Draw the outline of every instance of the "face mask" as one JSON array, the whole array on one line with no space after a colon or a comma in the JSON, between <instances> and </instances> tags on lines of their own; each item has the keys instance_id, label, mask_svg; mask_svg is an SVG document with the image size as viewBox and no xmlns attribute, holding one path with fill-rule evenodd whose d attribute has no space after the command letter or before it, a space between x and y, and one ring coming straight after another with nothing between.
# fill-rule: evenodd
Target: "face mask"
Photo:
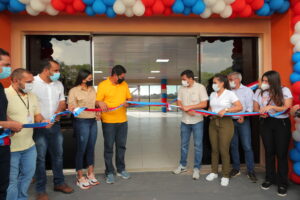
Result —
<instances>
[{"instance_id":1,"label":"face mask","mask_svg":"<svg viewBox=\"0 0 300 200\"><path fill-rule=\"evenodd\" d=\"M261 85L261 89L264 90L270 89L268 88L270 87L269 84L262 83Z\"/></svg>"},{"instance_id":2,"label":"face mask","mask_svg":"<svg viewBox=\"0 0 300 200\"><path fill-rule=\"evenodd\" d=\"M51 76L50 77L51 80L53 81L57 81L60 77L60 73L58 72L59 73L55 73Z\"/></svg>"},{"instance_id":3,"label":"face mask","mask_svg":"<svg viewBox=\"0 0 300 200\"><path fill-rule=\"evenodd\" d=\"M182 84L184 87L188 87L189 85L187 81L186 80L182 80Z\"/></svg>"},{"instance_id":4,"label":"face mask","mask_svg":"<svg viewBox=\"0 0 300 200\"><path fill-rule=\"evenodd\" d=\"M86 84L88 86L93 86L93 80L89 80L91 81L87 81Z\"/></svg>"},{"instance_id":5,"label":"face mask","mask_svg":"<svg viewBox=\"0 0 300 200\"><path fill-rule=\"evenodd\" d=\"M220 89L217 84L213 84L212 87L215 92L218 92Z\"/></svg>"},{"instance_id":6,"label":"face mask","mask_svg":"<svg viewBox=\"0 0 300 200\"><path fill-rule=\"evenodd\" d=\"M118 84L120 84L126 79L123 78L118 78Z\"/></svg>"},{"instance_id":7,"label":"face mask","mask_svg":"<svg viewBox=\"0 0 300 200\"><path fill-rule=\"evenodd\" d=\"M33 83L25 83L25 88L24 89L22 88L20 89L24 92L22 93L27 93L31 91L33 88Z\"/></svg>"},{"instance_id":8,"label":"face mask","mask_svg":"<svg viewBox=\"0 0 300 200\"><path fill-rule=\"evenodd\" d=\"M2 72L0 74L0 79L4 79L10 76L11 72L11 67L7 67L3 66L2 68Z\"/></svg>"},{"instance_id":9,"label":"face mask","mask_svg":"<svg viewBox=\"0 0 300 200\"><path fill-rule=\"evenodd\" d=\"M236 86L235 82L234 81L230 81L230 83L229 83L231 88L235 88Z\"/></svg>"}]
</instances>

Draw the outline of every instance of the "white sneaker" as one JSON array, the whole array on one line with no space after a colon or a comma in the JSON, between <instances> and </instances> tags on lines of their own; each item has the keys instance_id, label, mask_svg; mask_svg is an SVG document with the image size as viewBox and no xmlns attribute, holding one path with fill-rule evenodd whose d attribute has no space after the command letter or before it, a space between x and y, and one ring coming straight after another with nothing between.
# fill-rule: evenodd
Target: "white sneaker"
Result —
<instances>
[{"instance_id":1,"label":"white sneaker","mask_svg":"<svg viewBox=\"0 0 300 200\"><path fill-rule=\"evenodd\" d=\"M181 165L179 165L179 167L172 172L175 174L179 174L187 171L187 168Z\"/></svg>"},{"instance_id":2,"label":"white sneaker","mask_svg":"<svg viewBox=\"0 0 300 200\"><path fill-rule=\"evenodd\" d=\"M198 180L200 177L199 173L199 169L198 168L194 168L193 174L193 178L194 180Z\"/></svg>"},{"instance_id":3,"label":"white sneaker","mask_svg":"<svg viewBox=\"0 0 300 200\"><path fill-rule=\"evenodd\" d=\"M214 173L209 173L211 174L207 175L206 180L208 181L212 181L217 178L218 178L218 174Z\"/></svg>"},{"instance_id":4,"label":"white sneaker","mask_svg":"<svg viewBox=\"0 0 300 200\"><path fill-rule=\"evenodd\" d=\"M221 186L228 186L229 184L229 178L222 177L221 180Z\"/></svg>"}]
</instances>

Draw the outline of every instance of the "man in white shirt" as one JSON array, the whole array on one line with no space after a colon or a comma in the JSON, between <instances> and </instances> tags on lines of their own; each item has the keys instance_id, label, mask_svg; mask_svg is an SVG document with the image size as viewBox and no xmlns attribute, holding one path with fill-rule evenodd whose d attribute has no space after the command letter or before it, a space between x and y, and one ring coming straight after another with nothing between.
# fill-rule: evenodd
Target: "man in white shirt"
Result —
<instances>
[{"instance_id":1,"label":"man in white shirt","mask_svg":"<svg viewBox=\"0 0 300 200\"><path fill-rule=\"evenodd\" d=\"M207 107L208 96L205 87L201 84L197 83L194 79L194 73L190 70L186 70L181 73L182 85L179 91L178 96L178 104L183 112L182 116L181 127L181 155L180 164L178 168L173 171L174 174L179 174L183 172L187 171L187 159L189 148L190 136L193 131L194 147L195 152L194 155L194 166L193 179L195 180L199 179L199 170L201 166L203 149L203 116L190 110L197 109L202 109Z\"/></svg>"},{"instance_id":2,"label":"man in white shirt","mask_svg":"<svg viewBox=\"0 0 300 200\"><path fill-rule=\"evenodd\" d=\"M63 138L59 121L59 117L56 117L56 123L49 129L37 129L34 137L37 150L37 164L35 177L36 179L37 200L47 200L48 196L46 192L46 181L47 181L45 165L45 159L47 150L50 152L54 181L54 190L66 193L71 193L74 191L65 183L63 171ZM41 63L42 72L34 77L33 92L38 98L42 116L46 119L50 119L54 114L65 110L66 105L65 103L64 88L61 82L58 80L60 76L60 67L58 62L50 59L46 59Z\"/></svg>"},{"instance_id":3,"label":"man in white shirt","mask_svg":"<svg viewBox=\"0 0 300 200\"><path fill-rule=\"evenodd\" d=\"M252 149L251 138L251 130L250 119L247 117L233 117L234 125L234 135L231 142L231 150L232 166L233 168L230 173L230 177L234 177L240 174L240 168L239 145L239 140L241 141L242 147L244 151L245 159L247 167L247 174L252 182L256 182L257 180L254 169L254 157ZM253 112L253 91L249 88L241 84L242 77L239 72L231 72L228 76L232 90L238 97L240 101L243 106L242 112Z\"/></svg>"}]
</instances>

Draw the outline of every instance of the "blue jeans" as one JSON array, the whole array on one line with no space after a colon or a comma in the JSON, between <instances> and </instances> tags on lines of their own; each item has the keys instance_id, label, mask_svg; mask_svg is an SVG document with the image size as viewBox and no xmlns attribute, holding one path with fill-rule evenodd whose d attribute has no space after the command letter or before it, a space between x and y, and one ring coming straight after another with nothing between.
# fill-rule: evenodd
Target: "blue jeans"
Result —
<instances>
[{"instance_id":1,"label":"blue jeans","mask_svg":"<svg viewBox=\"0 0 300 200\"><path fill-rule=\"evenodd\" d=\"M83 169L84 157L86 154L86 158L87 166L95 165L94 164L94 158L95 146L97 138L97 121L94 119L87 119L75 118L74 120L74 124L76 143L76 170L78 171Z\"/></svg>"},{"instance_id":2,"label":"blue jeans","mask_svg":"<svg viewBox=\"0 0 300 200\"><path fill-rule=\"evenodd\" d=\"M106 169L105 171L106 175L109 174L114 174L115 172L115 168L114 168L112 160L113 156L113 148L115 143L116 145L116 153L115 157L116 161L117 172L120 173L125 170L125 156L126 148L127 136L128 124L129 123L126 122L122 123L102 123L103 134L104 138L104 156Z\"/></svg>"},{"instance_id":3,"label":"blue jeans","mask_svg":"<svg viewBox=\"0 0 300 200\"><path fill-rule=\"evenodd\" d=\"M245 156L245 160L247 167L248 172L254 172L254 158L252 149L251 138L251 132L250 121L248 118L244 118L244 122L239 124L236 120L232 120L234 121L234 135L231 142L231 155L233 164L232 164L234 169L239 170L240 170L240 165L239 146L239 139L240 139L242 147L244 151Z\"/></svg>"},{"instance_id":4,"label":"blue jeans","mask_svg":"<svg viewBox=\"0 0 300 200\"><path fill-rule=\"evenodd\" d=\"M51 157L51 161L54 180L54 185L57 186L64 184L63 165L63 136L61 130L60 123L55 123L52 127L48 129L44 128L40 129L36 129L36 132L34 137L36 145L37 151L37 163L35 176L36 180L36 191L39 193L44 193L46 189L47 180L45 163L46 161L46 154L48 149Z\"/></svg>"},{"instance_id":5,"label":"blue jeans","mask_svg":"<svg viewBox=\"0 0 300 200\"><path fill-rule=\"evenodd\" d=\"M181 123L181 155L180 164L183 166L187 166L187 160L189 148L190 137L192 132L193 132L194 147L194 168L196 168L200 169L202 160L203 148L203 121L202 121L195 124L186 124L182 122Z\"/></svg>"},{"instance_id":6,"label":"blue jeans","mask_svg":"<svg viewBox=\"0 0 300 200\"><path fill-rule=\"evenodd\" d=\"M34 146L26 150L15 152L11 152L10 176L10 180L9 185L7 192L7 200L24 200L28 199L28 189L30 185L33 176L34 176L36 165L36 160L37 156L36 147Z\"/></svg>"}]
</instances>

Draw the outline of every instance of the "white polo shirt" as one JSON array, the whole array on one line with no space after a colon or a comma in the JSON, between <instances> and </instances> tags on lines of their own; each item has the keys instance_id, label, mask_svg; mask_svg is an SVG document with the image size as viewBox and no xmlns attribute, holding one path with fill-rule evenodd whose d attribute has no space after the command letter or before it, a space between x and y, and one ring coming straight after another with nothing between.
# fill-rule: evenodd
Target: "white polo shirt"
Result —
<instances>
[{"instance_id":1,"label":"white polo shirt","mask_svg":"<svg viewBox=\"0 0 300 200\"><path fill-rule=\"evenodd\" d=\"M59 81L54 81L50 83L47 83L41 79L39 75L38 75L34 77L33 88L32 93L33 93L38 97L38 101L40 106L42 116L46 119L50 119L53 116L57 109L60 101L65 101L64 88L61 82Z\"/></svg>"},{"instance_id":2,"label":"white polo shirt","mask_svg":"<svg viewBox=\"0 0 300 200\"><path fill-rule=\"evenodd\" d=\"M222 110L228 108L228 109L232 107L234 102L238 101L239 100L235 93L232 91L225 89L221 95L219 97L216 92L211 93L210 100L210 105L212 112L214 112L218 113Z\"/></svg>"}]
</instances>

